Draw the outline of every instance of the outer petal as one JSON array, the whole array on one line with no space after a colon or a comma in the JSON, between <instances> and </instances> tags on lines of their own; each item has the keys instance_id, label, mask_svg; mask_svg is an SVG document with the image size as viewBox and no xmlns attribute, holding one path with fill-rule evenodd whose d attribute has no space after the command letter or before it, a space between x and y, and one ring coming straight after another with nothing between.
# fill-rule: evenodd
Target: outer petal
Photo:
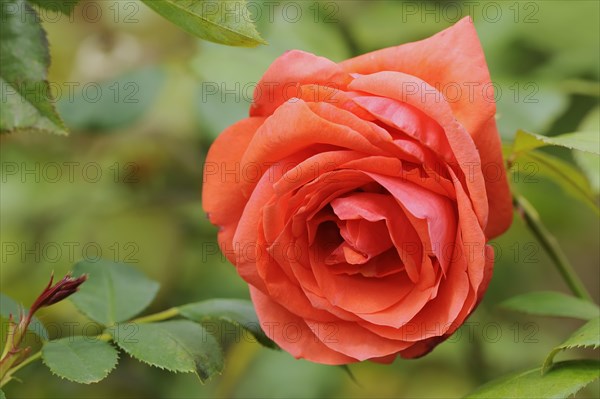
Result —
<instances>
[{"instance_id":1,"label":"outer petal","mask_svg":"<svg viewBox=\"0 0 600 399\"><path fill-rule=\"evenodd\" d=\"M235 258L231 244L234 233L245 206L247 198L243 195L240 185L240 161L249 144L258 128L263 124L265 118L255 117L242 120L231 126L221 133L211 146L205 161L202 194L202 205L212 224L220 226L219 237L220 246L229 260L233 263Z\"/></svg>"},{"instance_id":2,"label":"outer petal","mask_svg":"<svg viewBox=\"0 0 600 399\"><path fill-rule=\"evenodd\" d=\"M490 83L490 77L483 51L471 18L466 16L459 22L445 30L424 40L384 49L359 56L343 62L339 64L347 71L351 73L369 74L384 71L398 71L418 77L437 89L442 88L442 92L447 91L450 98L450 89L458 87L460 91L458 96L452 91L452 111L475 139L489 118L494 116L496 110L494 101L487 91L485 85Z\"/></svg>"},{"instance_id":3,"label":"outer petal","mask_svg":"<svg viewBox=\"0 0 600 399\"><path fill-rule=\"evenodd\" d=\"M475 142L480 153L488 200L489 208L488 223L485 230L486 238L491 239L500 235L510 227L513 219L513 215L512 198L507 180L506 172L501 152L501 144L496 125L495 119L492 117L485 124Z\"/></svg>"},{"instance_id":4,"label":"outer petal","mask_svg":"<svg viewBox=\"0 0 600 399\"><path fill-rule=\"evenodd\" d=\"M358 360L335 351L326 346L308 327L304 320L299 317L292 314L276 303L257 289L250 287L250 292L252 300L255 306L260 323L267 336L273 340L282 348L297 358L304 358L308 360L325 364L336 365L356 362ZM335 341L335 335L328 338Z\"/></svg>"},{"instance_id":5,"label":"outer petal","mask_svg":"<svg viewBox=\"0 0 600 399\"><path fill-rule=\"evenodd\" d=\"M299 88L303 85L317 84L330 87L334 90L344 89L352 78L343 68L326 58L316 56L310 53L297 50L293 50L285 53L272 63L259 82L255 90L250 112L250 116L267 116L273 113L281 104L295 97L302 97L302 90Z\"/></svg>"}]
</instances>

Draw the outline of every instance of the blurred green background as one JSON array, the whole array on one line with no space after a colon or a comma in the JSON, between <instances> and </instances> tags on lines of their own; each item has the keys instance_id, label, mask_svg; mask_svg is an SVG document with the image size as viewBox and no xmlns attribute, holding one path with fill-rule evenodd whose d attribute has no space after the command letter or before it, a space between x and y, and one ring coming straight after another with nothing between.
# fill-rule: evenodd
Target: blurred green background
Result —
<instances>
[{"instance_id":1,"label":"blurred green background","mask_svg":"<svg viewBox=\"0 0 600 399\"><path fill-rule=\"evenodd\" d=\"M103 1L79 3L73 16L42 15L51 46L52 62L49 76L61 115L73 133L68 137L33 134L8 135L1 137L1 291L28 305L46 283L52 270L60 277L79 259L101 257L133 264L161 283L161 291L148 312L213 297L248 297L247 287L216 249L216 228L210 225L201 208L202 163L209 145L224 127L246 116L253 86L272 61L287 49L301 49L339 61L354 55L427 37L470 13L478 30L497 92L498 122L503 139L509 143L518 127L549 136L574 131L584 124L598 130L599 48L600 7L597 1L410 2L390 1L297 1L251 2L259 31L270 44L254 49L232 48L196 40L136 1ZM12 382L4 388L8 397L72 398L101 397L217 397L256 398L385 397L427 398L460 397L484 382L509 372L538 366L548 351L580 324L576 321L526 317L498 310L497 304L508 297L534 290L567 290L546 255L517 217L509 232L495 241L497 257L494 277L484 302L459 334L424 358L410 361L398 360L389 366L367 363L350 366L358 381L356 385L341 369L294 360L289 354L267 350L252 342L228 342L225 373L202 386L193 374L169 374L142 364L123 354L119 367L101 383L85 386L58 379L38 362L18 373L25 383ZM512 185L531 200L570 258L597 301L599 295L600 229L596 213L532 171L511 178ZM90 323L67 301L38 313L54 338L68 334L71 321L77 333ZM597 382L581 393L579 397L599 397L600 389ZM547 150L573 162L569 151ZM578 356L575 351L561 357Z\"/></svg>"}]
</instances>

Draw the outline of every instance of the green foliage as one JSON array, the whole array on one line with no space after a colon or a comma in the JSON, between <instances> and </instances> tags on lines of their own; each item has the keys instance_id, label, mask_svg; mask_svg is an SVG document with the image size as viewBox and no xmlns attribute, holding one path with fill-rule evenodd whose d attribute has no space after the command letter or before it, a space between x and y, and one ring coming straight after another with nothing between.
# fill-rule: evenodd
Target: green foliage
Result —
<instances>
[{"instance_id":1,"label":"green foliage","mask_svg":"<svg viewBox=\"0 0 600 399\"><path fill-rule=\"evenodd\" d=\"M149 67L128 73L115 80L104 82L89 90L77 92L73 99L65 96L58 102L57 107L63 117L66 124L69 128L77 130L87 130L97 132L103 132L125 127L133 123L146 113L151 105L156 101L157 96L165 81L165 73L160 67Z\"/></svg>"},{"instance_id":2,"label":"green foliage","mask_svg":"<svg viewBox=\"0 0 600 399\"><path fill-rule=\"evenodd\" d=\"M591 189L596 196L600 191L600 158L594 154L586 152L574 152L573 156L579 168L583 171L587 178Z\"/></svg>"},{"instance_id":3,"label":"green foliage","mask_svg":"<svg viewBox=\"0 0 600 399\"><path fill-rule=\"evenodd\" d=\"M119 92L120 107L76 99L77 105L62 100L56 105L69 128L76 132L70 140L24 135L3 138L2 158L29 166L36 162L99 162L103 166L134 161L138 167L136 184L34 184L30 177L26 185L14 178L2 192L3 240L25 241L29 247L44 241L94 240L117 260L129 254L110 252L108 245L135 237L144 270L165 282L161 305L171 305L214 296L244 296L246 285L220 257L199 249L199 243L214 244L215 229L203 218L198 207L201 162L210 140L234 121L247 116L252 84L240 99L231 93L237 83L256 82L273 59L288 49L299 48L340 61L348 56L427 37L452 23L423 13L428 7L447 10L441 2L406 4L399 2L338 2L322 2L321 18L331 16L337 23L313 21L312 2L303 2L303 18L297 22L281 21L282 5L274 9L275 22L267 18L266 6L258 28L271 45L252 49L235 49L196 41L153 16L136 25L111 22L114 12L102 2L103 23L63 23L46 24L54 56L51 76L57 80L97 78L87 71L80 55L103 54L105 76L115 76L122 83L121 71L150 61L163 71L173 65L178 84L150 82L153 75L145 68L124 76L138 83L140 102L156 97L161 107L121 101L130 91ZM229 347L230 362L223 379L200 387L193 375L166 375L147 370L143 385L131 383L129 369L125 369L104 385L78 387L32 369L33 380L6 385L8 397L81 397L85 396L170 397L400 397L450 397L465 392L479 379L502 369L518 369L541 361L564 331L565 320L545 320L536 345L518 345L511 339L492 344L448 343L417 362L399 361L385 367L367 362L351 366L362 386L351 385L340 369L296 360L282 351L257 351L257 346L245 342ZM495 82L504 90L497 99L499 128L508 139L519 127L542 134L573 131L588 132L595 129L578 125L584 113L597 101L598 55L598 35L588 33L598 28L598 2L499 2L503 17L492 23L476 4L473 17ZM522 187L557 234L590 289L597 280L597 222L584 207L571 206L542 190L544 183ZM520 168L530 161L540 168L533 176L557 181L561 188L590 205L598 189L599 157L593 153L574 151L572 157L591 183L587 185L564 151L550 155L546 151L526 151L516 158ZM517 224L499 241L505 256L496 258L495 275L485 299L491 304L546 281L549 265L511 262L508 245L525 243L521 225ZM2 284L17 295L27 292L43 273L30 273L29 265L19 265L19 257L8 257L2 268ZM77 316L73 308L67 306L42 314L47 325ZM218 85L219 92L195 103L182 92L207 93L201 82ZM593 305L570 312L561 304L551 311L588 318ZM112 46L128 49L133 42L136 50L126 55L109 53ZM90 39L99 37L108 48L90 50ZM571 78L584 77L588 86L575 90ZM114 99L109 82L101 85L104 96ZM474 317L486 317L489 307L480 307ZM130 125L143 116L156 123ZM590 397L598 397L598 384L585 393ZM38 265L65 269L69 264ZM529 17L538 18L538 23L523 23ZM133 9L120 8L121 18ZM166 88L153 95L154 85ZM134 58L139 49L144 55L142 60ZM531 311L529 304L519 304L524 310ZM35 1L55 5L57 1Z\"/></svg>"},{"instance_id":4,"label":"green foliage","mask_svg":"<svg viewBox=\"0 0 600 399\"><path fill-rule=\"evenodd\" d=\"M66 15L70 15L77 4L79 0L28 0L29 2L45 9L57 12L60 12Z\"/></svg>"},{"instance_id":5,"label":"green foliage","mask_svg":"<svg viewBox=\"0 0 600 399\"><path fill-rule=\"evenodd\" d=\"M576 393L587 385L600 377L600 362L596 360L578 360L557 363L550 372L542 375L539 368L510 375L486 384L467 396L466 399L501 398L505 399L516 398L528 398L551 399L567 398Z\"/></svg>"},{"instance_id":6,"label":"green foliage","mask_svg":"<svg viewBox=\"0 0 600 399\"><path fill-rule=\"evenodd\" d=\"M214 337L198 324L193 322L181 320L156 323L139 324L133 323L127 323L119 324L107 330L112 336L117 345L131 356L147 364L174 372L195 372L202 381L208 380L213 374L221 372L223 365L223 360L221 350Z\"/></svg>"},{"instance_id":7,"label":"green foliage","mask_svg":"<svg viewBox=\"0 0 600 399\"><path fill-rule=\"evenodd\" d=\"M261 328L253 306L251 302L246 300L232 299L212 299L210 300L188 304L178 307L179 313L184 317L197 322L202 322L206 320L221 320L242 327L248 331L263 345L272 348L277 348L277 345L267 337Z\"/></svg>"},{"instance_id":8,"label":"green foliage","mask_svg":"<svg viewBox=\"0 0 600 399\"><path fill-rule=\"evenodd\" d=\"M600 313L600 308L595 304L591 302L558 292L531 292L513 297L501 303L500 307L510 310L516 311L528 314L543 316L568 317L587 320L597 317Z\"/></svg>"},{"instance_id":9,"label":"green foliage","mask_svg":"<svg viewBox=\"0 0 600 399\"><path fill-rule=\"evenodd\" d=\"M4 294L0 293L0 316L7 319L12 314L14 322L18 323L21 313L21 309L25 314L29 310L24 308L11 298ZM44 326L36 316L33 316L30 325L29 323L28 329L36 334L44 340L48 340L48 332Z\"/></svg>"},{"instance_id":10,"label":"green foliage","mask_svg":"<svg viewBox=\"0 0 600 399\"><path fill-rule=\"evenodd\" d=\"M34 10L23 0L1 0L2 21L0 28L0 94L3 100L0 110L0 133L9 133L30 130L44 131L59 134L67 134L65 127L55 109L47 78L47 71L50 61L46 36Z\"/></svg>"},{"instance_id":11,"label":"green foliage","mask_svg":"<svg viewBox=\"0 0 600 399\"><path fill-rule=\"evenodd\" d=\"M548 179L559 186L565 193L589 206L593 210L597 213L600 212L597 205L594 192L591 188L587 179L579 170L567 162L557 157L538 151L533 151L518 154L512 163L511 168L514 170L519 170L525 183L537 182L537 176L543 177Z\"/></svg>"},{"instance_id":12,"label":"green foliage","mask_svg":"<svg viewBox=\"0 0 600 399\"><path fill-rule=\"evenodd\" d=\"M582 126L590 131L565 134L549 137L527 132L520 129L517 132L511 149L508 153L509 164L515 169L529 175L530 183L536 174L546 177L558 185L568 194L585 203L598 214L600 213L597 203L597 195L600 184L600 176L598 170L600 150L600 132L591 130L598 128L594 124L595 120L593 115L593 121ZM533 150L549 145L558 146L574 150L574 158L585 174L567 162L557 157L538 151Z\"/></svg>"},{"instance_id":13,"label":"green foliage","mask_svg":"<svg viewBox=\"0 0 600 399\"><path fill-rule=\"evenodd\" d=\"M553 367L553 360L557 353L563 350L574 348L591 347L595 349L600 347L600 317L597 317L589 321L574 333L563 343L552 350L545 360L543 366L543 371L547 370L551 367Z\"/></svg>"},{"instance_id":14,"label":"green foliage","mask_svg":"<svg viewBox=\"0 0 600 399\"><path fill-rule=\"evenodd\" d=\"M553 145L600 155L600 132L596 131L571 133L550 137L539 135L522 130L518 130L515 139L513 146L513 151L517 153L531 150L548 145Z\"/></svg>"},{"instance_id":15,"label":"green foliage","mask_svg":"<svg viewBox=\"0 0 600 399\"><path fill-rule=\"evenodd\" d=\"M71 297L79 309L89 317L107 326L104 334L95 337L73 336L46 342L38 355L53 374L71 381L87 384L102 380L114 369L118 361L118 351L107 341L112 339L121 349L137 359L153 366L173 372L193 372L204 382L223 369L223 356L221 348L215 337L196 321L201 322L211 319L223 320L245 328L266 346L277 347L262 332L250 301L230 299L211 300L186 305L125 322L145 308L157 292L158 284L130 266L102 260L97 262L79 262L74 267L74 275L86 274L88 278ZM2 296L2 314L19 313L18 305L8 297ZM183 320L163 321L181 315L194 321ZM15 370L6 369L9 377ZM3 376L2 381L11 380Z\"/></svg>"},{"instance_id":16,"label":"green foliage","mask_svg":"<svg viewBox=\"0 0 600 399\"><path fill-rule=\"evenodd\" d=\"M0 389L0 399L6 399L6 397L3 391Z\"/></svg>"},{"instance_id":17,"label":"green foliage","mask_svg":"<svg viewBox=\"0 0 600 399\"><path fill-rule=\"evenodd\" d=\"M115 348L110 344L95 337L74 336L51 341L44 344L42 351L42 357L43 361L54 374L62 378L75 382L86 384L98 382L106 377L115 367L118 361L118 354Z\"/></svg>"},{"instance_id":18,"label":"green foliage","mask_svg":"<svg viewBox=\"0 0 600 399\"><path fill-rule=\"evenodd\" d=\"M159 288L158 283L148 278L136 269L125 264L101 260L96 262L82 261L75 265L73 271L74 276L89 274L88 281L81 287L79 291L70 298L80 311L92 319L104 325L109 325L114 323L128 320L146 308L154 298Z\"/></svg>"},{"instance_id":19,"label":"green foliage","mask_svg":"<svg viewBox=\"0 0 600 399\"><path fill-rule=\"evenodd\" d=\"M266 43L260 36L251 20L249 11L245 0L208 1L202 0L166 0L162 1L142 0L146 5L187 32L200 38L214 42L233 46L252 47Z\"/></svg>"},{"instance_id":20,"label":"green foliage","mask_svg":"<svg viewBox=\"0 0 600 399\"><path fill-rule=\"evenodd\" d=\"M594 193L597 194L600 192L600 157L588 152L583 152L575 151L573 154L575 161L587 177L591 187ZM579 126L579 131L591 131L598 130L600 126L600 106L597 106L586 116Z\"/></svg>"}]
</instances>

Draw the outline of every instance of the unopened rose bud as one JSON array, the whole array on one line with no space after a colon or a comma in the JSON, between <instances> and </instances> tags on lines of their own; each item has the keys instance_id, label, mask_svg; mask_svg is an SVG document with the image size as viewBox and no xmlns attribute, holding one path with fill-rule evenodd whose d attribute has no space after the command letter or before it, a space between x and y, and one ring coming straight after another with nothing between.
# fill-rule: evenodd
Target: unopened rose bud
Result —
<instances>
[{"instance_id":1,"label":"unopened rose bud","mask_svg":"<svg viewBox=\"0 0 600 399\"><path fill-rule=\"evenodd\" d=\"M39 308L52 305L66 298L76 292L81 284L87 279L87 274L76 278L71 277L70 272L60 281L53 286L52 287L53 278L53 274L47 286L30 308L29 316L33 315Z\"/></svg>"}]
</instances>

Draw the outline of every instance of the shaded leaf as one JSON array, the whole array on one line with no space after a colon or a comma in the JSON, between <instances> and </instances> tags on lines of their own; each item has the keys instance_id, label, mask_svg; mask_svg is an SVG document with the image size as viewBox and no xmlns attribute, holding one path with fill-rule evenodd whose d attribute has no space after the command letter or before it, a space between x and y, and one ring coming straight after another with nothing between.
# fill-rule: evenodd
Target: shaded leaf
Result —
<instances>
[{"instance_id":1,"label":"shaded leaf","mask_svg":"<svg viewBox=\"0 0 600 399\"><path fill-rule=\"evenodd\" d=\"M25 314L28 310L24 308L11 298L1 293L0 294L0 315L4 318L8 319L11 314L13 315L13 320L18 323L21 308ZM28 329L36 334L40 337L45 340L49 339L47 330L41 322L37 317L33 316L31 321L28 327Z\"/></svg>"},{"instance_id":2,"label":"shaded leaf","mask_svg":"<svg viewBox=\"0 0 600 399\"><path fill-rule=\"evenodd\" d=\"M25 0L2 0L2 22L0 26L0 94L2 98L2 107L0 107L0 133L16 132L24 130L36 130L59 134L67 134L66 129L55 109L47 78L47 71L50 61L47 38L36 13Z\"/></svg>"},{"instance_id":3,"label":"shaded leaf","mask_svg":"<svg viewBox=\"0 0 600 399\"><path fill-rule=\"evenodd\" d=\"M263 345L272 348L278 348L276 344L266 336L261 327L255 311L252 302L246 300L236 299L213 299L184 305L178 308L179 312L182 316L197 322L213 319L225 321L244 328L248 331Z\"/></svg>"},{"instance_id":4,"label":"shaded leaf","mask_svg":"<svg viewBox=\"0 0 600 399\"><path fill-rule=\"evenodd\" d=\"M506 75L509 77L495 79L494 90L498 90L497 94L497 112L498 124L502 137L508 140L514 140L516 131L525 126L534 131L544 132L548 130L559 116L565 112L569 105L569 96L561 90L555 82L546 82L542 80L534 82L521 80L515 80L515 75ZM498 54L505 54L508 49L498 49Z\"/></svg>"},{"instance_id":5,"label":"shaded leaf","mask_svg":"<svg viewBox=\"0 0 600 399\"><path fill-rule=\"evenodd\" d=\"M587 320L600 316L600 308L595 304L585 300L558 292L548 292L531 292L513 297L501 303L500 307L511 310L534 315L545 316L568 317Z\"/></svg>"},{"instance_id":6,"label":"shaded leaf","mask_svg":"<svg viewBox=\"0 0 600 399\"><path fill-rule=\"evenodd\" d=\"M512 161L511 169L523 171L524 178L531 182L535 182L538 176L548 178L559 186L569 195L587 204L593 210L597 213L600 213L595 196L586 178L580 171L570 164L557 157L537 151L526 152L519 154L516 160ZM525 179L524 183L528 182Z\"/></svg>"},{"instance_id":7,"label":"shaded leaf","mask_svg":"<svg viewBox=\"0 0 600 399\"><path fill-rule=\"evenodd\" d=\"M233 46L254 47L260 44L266 44L257 31L253 23L245 0L208 1L204 0L166 0L162 1L142 0L146 5L188 33L209 41Z\"/></svg>"},{"instance_id":8,"label":"shaded leaf","mask_svg":"<svg viewBox=\"0 0 600 399\"><path fill-rule=\"evenodd\" d=\"M163 69L156 67L149 67L130 72L121 76L115 80L98 83L89 83L86 88L75 92L72 98L64 95L57 104L58 109L64 117L65 122L69 128L78 130L105 131L125 127L133 123L145 114L155 101L165 81L166 74Z\"/></svg>"},{"instance_id":9,"label":"shaded leaf","mask_svg":"<svg viewBox=\"0 0 600 399\"><path fill-rule=\"evenodd\" d=\"M517 153L534 149L548 145L552 145L559 146L600 155L600 133L597 131L569 133L556 136L549 137L527 132L523 130L518 130L515 139L513 146L513 151Z\"/></svg>"},{"instance_id":10,"label":"shaded leaf","mask_svg":"<svg viewBox=\"0 0 600 399\"><path fill-rule=\"evenodd\" d=\"M115 325L107 330L113 337L118 346L133 357L147 364L174 372L195 372L203 382L216 373L220 373L223 367L223 361L221 349L215 338L200 325L191 321L181 320L156 323L137 324L133 323L123 323Z\"/></svg>"},{"instance_id":11,"label":"shaded leaf","mask_svg":"<svg viewBox=\"0 0 600 399\"><path fill-rule=\"evenodd\" d=\"M578 360L557 363L553 369L544 375L540 374L540 368L510 375L488 383L465 397L469 399L484 398L537 398L541 399L548 398L567 398L576 393L590 383L599 378L600 374L600 362L596 360Z\"/></svg>"},{"instance_id":12,"label":"shaded leaf","mask_svg":"<svg viewBox=\"0 0 600 399\"><path fill-rule=\"evenodd\" d=\"M54 374L62 378L79 383L88 384L100 381L106 377L115 367L118 361L118 354L116 349L110 344L94 337L74 336L51 341L45 343L42 349L42 357L43 361Z\"/></svg>"},{"instance_id":13,"label":"shaded leaf","mask_svg":"<svg viewBox=\"0 0 600 399\"><path fill-rule=\"evenodd\" d=\"M553 359L560 351L573 348L591 347L595 349L600 346L600 317L597 317L589 321L574 333L563 343L552 350L545 360L543 366L543 371L545 371L552 366Z\"/></svg>"},{"instance_id":14,"label":"shaded leaf","mask_svg":"<svg viewBox=\"0 0 600 399\"><path fill-rule=\"evenodd\" d=\"M43 8L51 11L60 12L66 15L70 15L77 4L79 0L50 0L52 1L44 0L29 0L30 3L35 4Z\"/></svg>"},{"instance_id":15,"label":"shaded leaf","mask_svg":"<svg viewBox=\"0 0 600 399\"><path fill-rule=\"evenodd\" d=\"M579 168L583 171L587 178L593 193L597 195L600 191L600 157L590 153L577 151L572 154Z\"/></svg>"},{"instance_id":16,"label":"shaded leaf","mask_svg":"<svg viewBox=\"0 0 600 399\"><path fill-rule=\"evenodd\" d=\"M88 273L88 278L85 284L80 287L79 291L70 297L78 309L92 319L104 325L108 325L118 322L127 320L141 312L151 303L159 289L159 284L146 276L136 269L126 264L112 262L104 260L95 262L81 261L74 266L73 275L77 276Z\"/></svg>"},{"instance_id":17,"label":"shaded leaf","mask_svg":"<svg viewBox=\"0 0 600 399\"><path fill-rule=\"evenodd\" d=\"M597 194L600 192L600 157L587 152L573 151L573 156L577 164L587 177L591 187L594 193ZM588 113L578 128L581 131L598 131L600 128L600 106L595 108L595 109Z\"/></svg>"}]
</instances>

